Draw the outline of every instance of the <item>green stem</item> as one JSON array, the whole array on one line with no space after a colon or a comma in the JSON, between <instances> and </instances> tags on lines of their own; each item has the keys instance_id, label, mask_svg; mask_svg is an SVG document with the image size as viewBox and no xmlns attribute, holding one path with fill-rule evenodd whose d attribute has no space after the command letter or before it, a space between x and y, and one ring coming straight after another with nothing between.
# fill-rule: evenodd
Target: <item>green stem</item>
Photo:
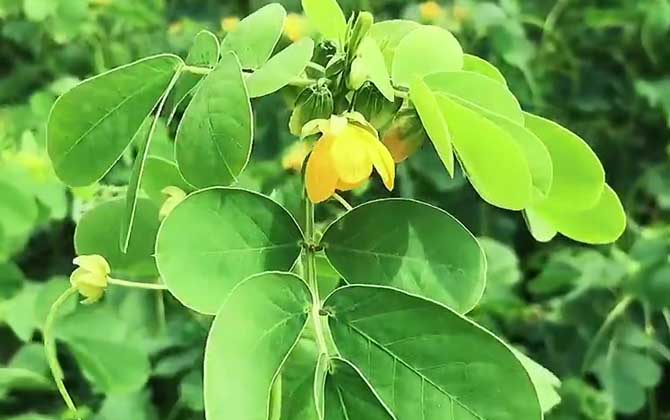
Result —
<instances>
[{"instance_id":1,"label":"green stem","mask_svg":"<svg viewBox=\"0 0 670 420\"><path fill-rule=\"evenodd\" d=\"M619 317L623 315L633 301L633 297L626 296L617 303L607 316L601 327L599 329L590 344L585 354L581 369L582 374L585 374L590 366L595 353L612 325Z\"/></svg>"},{"instance_id":2,"label":"green stem","mask_svg":"<svg viewBox=\"0 0 670 420\"><path fill-rule=\"evenodd\" d=\"M321 302L318 284L316 265L316 254L315 245L316 241L314 215L314 205L308 197L305 197L305 206L306 226L305 233L307 241L304 254L303 255L306 279L312 293L312 304L310 317L312 321L320 353L328 355L329 352L324 333L320 314Z\"/></svg>"},{"instance_id":3,"label":"green stem","mask_svg":"<svg viewBox=\"0 0 670 420\"><path fill-rule=\"evenodd\" d=\"M71 287L61 294L59 298L53 303L46 319L43 331L43 336L46 358L58 390L69 410L81 420L76 407L64 384L64 374L58 360L55 339L53 332L54 323L59 309L69 298L77 294L77 288Z\"/></svg>"},{"instance_id":4,"label":"green stem","mask_svg":"<svg viewBox=\"0 0 670 420\"><path fill-rule=\"evenodd\" d=\"M108 278L108 283L111 284L125 287L134 288L154 290L166 290L167 288L165 285L161 284L150 283L134 282L112 278Z\"/></svg>"},{"instance_id":5,"label":"green stem","mask_svg":"<svg viewBox=\"0 0 670 420\"><path fill-rule=\"evenodd\" d=\"M318 64L313 62L309 62L306 66L317 71L321 73L321 74L325 74L326 68Z\"/></svg>"},{"instance_id":6,"label":"green stem","mask_svg":"<svg viewBox=\"0 0 670 420\"><path fill-rule=\"evenodd\" d=\"M183 67L183 71L189 72L195 74L204 75L208 75L212 70L211 68L205 67L192 66L188 65L184 65Z\"/></svg>"},{"instance_id":7,"label":"green stem","mask_svg":"<svg viewBox=\"0 0 670 420\"><path fill-rule=\"evenodd\" d=\"M333 193L333 198L344 207L347 211L351 211L353 208L343 197L336 193L334 195Z\"/></svg>"}]
</instances>

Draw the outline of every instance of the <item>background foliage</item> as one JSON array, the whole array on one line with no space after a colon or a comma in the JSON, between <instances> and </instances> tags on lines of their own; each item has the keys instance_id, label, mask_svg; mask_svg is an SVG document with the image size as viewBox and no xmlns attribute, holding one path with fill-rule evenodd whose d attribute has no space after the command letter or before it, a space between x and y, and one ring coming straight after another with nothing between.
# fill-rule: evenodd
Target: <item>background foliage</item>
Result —
<instances>
[{"instance_id":1,"label":"background foliage","mask_svg":"<svg viewBox=\"0 0 670 420\"><path fill-rule=\"evenodd\" d=\"M399 168L399 180L394 195L419 198L449 211L482 239L489 259L489 282L482 305L471 315L556 373L563 382L559 390L562 401L547 417L555 420L668 419L670 376L670 144L670 2L666 0L569 1L540 0L458 1L438 5L395 0L343 1L343 7L373 10L379 19L403 17L443 26L453 31L468 51L483 56L501 68L526 109L564 124L588 140L602 160L611 184L624 200L630 229L616 245L588 249L563 238L546 245L534 242L523 226L521 218L483 203L461 176L449 179L428 144ZM54 99L79 80L154 53L170 51L184 56L198 30L208 28L223 37L239 17L269 2L262 0L0 0L0 344L0 419L40 420L61 418L63 408L49 378L40 343L45 316L52 301L66 286L74 250L72 240L75 223L87 208L119 196L129 176L133 150L98 187L66 190L53 174L44 150L44 125ZM211 319L194 315L167 296L114 289L102 304L67 314L57 323L63 362L71 390L94 419L203 419L201 378L202 350ZM292 98L275 94L257 102L255 161L241 180L245 186L271 195L291 208L300 197L298 177L291 170L292 156L286 154L295 140L287 131L289 112L276 112L279 104ZM309 29L296 14L289 20L280 49ZM387 194L371 186L348 197L353 204ZM165 153L174 128L160 127L154 153ZM289 11L299 11L299 0L281 1ZM111 220L118 215L111 204L105 217ZM324 206L323 212L338 212L337 207Z\"/></svg>"}]
</instances>

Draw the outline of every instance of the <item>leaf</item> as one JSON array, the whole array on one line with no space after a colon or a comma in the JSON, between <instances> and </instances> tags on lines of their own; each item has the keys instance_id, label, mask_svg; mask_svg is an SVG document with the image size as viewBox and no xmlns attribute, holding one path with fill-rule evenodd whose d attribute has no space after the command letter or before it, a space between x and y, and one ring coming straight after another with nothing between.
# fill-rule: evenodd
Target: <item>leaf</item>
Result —
<instances>
[{"instance_id":1,"label":"leaf","mask_svg":"<svg viewBox=\"0 0 670 420\"><path fill-rule=\"evenodd\" d=\"M362 41L356 54L358 60L360 60L365 70L366 74L365 80L370 80L389 102L393 102L395 99L394 89L390 81L390 77L385 65L383 54L374 39L370 37L366 37Z\"/></svg>"},{"instance_id":2,"label":"leaf","mask_svg":"<svg viewBox=\"0 0 670 420\"><path fill-rule=\"evenodd\" d=\"M162 158L153 156L149 156L146 162L145 174L142 180L142 189L156 205L160 206L165 200L165 196L162 191L169 186L175 186L186 192L192 192L193 188L184 180L176 164L169 160Z\"/></svg>"},{"instance_id":3,"label":"leaf","mask_svg":"<svg viewBox=\"0 0 670 420\"><path fill-rule=\"evenodd\" d=\"M417 78L410 84L410 98L415 107L423 125L441 160L451 177L454 177L454 157L451 136L445 118L440 110L435 96L422 79Z\"/></svg>"},{"instance_id":4,"label":"leaf","mask_svg":"<svg viewBox=\"0 0 670 420\"><path fill-rule=\"evenodd\" d=\"M416 22L408 20L390 20L376 23L372 26L368 34L372 38L376 41L382 52L387 69L390 73L392 69L393 59L398 45L404 37L417 28L422 26Z\"/></svg>"},{"instance_id":5,"label":"leaf","mask_svg":"<svg viewBox=\"0 0 670 420\"><path fill-rule=\"evenodd\" d=\"M422 295L443 303L463 314L471 310L481 297L485 284L486 264L484 254L474 236L457 220L441 209L415 201L400 199L387 199L366 203L347 213L328 227L324 233L321 243L324 247L326 255L335 269L351 284L376 284L395 287L411 293Z\"/></svg>"},{"instance_id":6,"label":"leaf","mask_svg":"<svg viewBox=\"0 0 670 420\"><path fill-rule=\"evenodd\" d=\"M495 206L511 210L522 210L530 204L531 196L532 178L527 161L520 147L508 133L481 115L443 95L438 95L438 103L452 134L452 140L460 161L472 185L484 200Z\"/></svg>"},{"instance_id":7,"label":"leaf","mask_svg":"<svg viewBox=\"0 0 670 420\"><path fill-rule=\"evenodd\" d=\"M449 309L436 303L389 288L377 286L347 286L336 291L325 300L324 307L330 313L329 322L333 338L341 355L359 369L398 420L413 420L423 418L452 418L474 420L541 420L542 414L534 387L524 368L510 348L489 332Z\"/></svg>"},{"instance_id":8,"label":"leaf","mask_svg":"<svg viewBox=\"0 0 670 420\"><path fill-rule=\"evenodd\" d=\"M28 235L37 221L38 215L38 208L37 203L31 195L17 188L5 180L0 180L0 193L2 197L0 201L0 229L8 241L14 241L23 242L24 237Z\"/></svg>"},{"instance_id":9,"label":"leaf","mask_svg":"<svg viewBox=\"0 0 670 420\"><path fill-rule=\"evenodd\" d=\"M406 86L417 77L421 78L429 74L448 71L460 71L463 66L463 52L461 46L453 35L445 29L433 26L421 26L404 37L396 49L393 61L392 72L392 79L395 84Z\"/></svg>"},{"instance_id":10,"label":"leaf","mask_svg":"<svg viewBox=\"0 0 670 420\"><path fill-rule=\"evenodd\" d=\"M281 370L281 419L290 420L318 420L322 418L317 415L315 403L315 389L317 371L322 375L326 372L325 366L318 364L319 354L317 343L310 337L306 337L311 331L306 330L291 352Z\"/></svg>"},{"instance_id":11,"label":"leaf","mask_svg":"<svg viewBox=\"0 0 670 420\"><path fill-rule=\"evenodd\" d=\"M203 81L200 88L187 108L176 133L176 157L179 168L186 181L197 187L205 187L230 184L235 182L245 167L250 157L253 134L252 115L251 107L240 66L234 54L228 52L221 59L218 65Z\"/></svg>"},{"instance_id":12,"label":"leaf","mask_svg":"<svg viewBox=\"0 0 670 420\"><path fill-rule=\"evenodd\" d=\"M550 371L524 354L513 348L515 354L527 371L537 391L538 397L543 413L548 413L561 402L561 397L557 390L561 387L561 382L559 378Z\"/></svg>"},{"instance_id":13,"label":"leaf","mask_svg":"<svg viewBox=\"0 0 670 420\"><path fill-rule=\"evenodd\" d=\"M507 81L501 72L494 65L483 59L477 56L468 54L464 54L464 62L463 69L464 71L477 73L490 78L506 86L507 86Z\"/></svg>"},{"instance_id":14,"label":"leaf","mask_svg":"<svg viewBox=\"0 0 670 420\"><path fill-rule=\"evenodd\" d=\"M265 6L241 20L234 31L226 35L221 44L221 51L223 58L231 54L227 54L233 51L239 60L241 67L247 69L258 69L268 60L281 36L286 16L286 10L279 3L273 3Z\"/></svg>"},{"instance_id":15,"label":"leaf","mask_svg":"<svg viewBox=\"0 0 670 420\"><path fill-rule=\"evenodd\" d=\"M526 127L534 133L545 145L550 153L553 165L553 183L545 203L558 210L576 211L589 209L596 205L600 199L605 185L605 179L604 170L598 158L585 141L573 133L559 125L543 118L525 113Z\"/></svg>"},{"instance_id":16,"label":"leaf","mask_svg":"<svg viewBox=\"0 0 670 420\"><path fill-rule=\"evenodd\" d=\"M314 27L327 39L340 42L344 42L347 29L347 23L343 12L336 0L302 0L302 7L305 14L313 27Z\"/></svg>"},{"instance_id":17,"label":"leaf","mask_svg":"<svg viewBox=\"0 0 670 420\"><path fill-rule=\"evenodd\" d=\"M288 85L293 80L299 77L304 71L307 65L311 60L314 48L314 43L310 38L305 38L290 45L282 51L277 54L266 63L247 78L246 82L250 97L253 98L265 96L273 93Z\"/></svg>"},{"instance_id":18,"label":"leaf","mask_svg":"<svg viewBox=\"0 0 670 420\"><path fill-rule=\"evenodd\" d=\"M178 56L164 54L143 59L84 81L60 97L53 106L47 126L47 149L56 173L61 180L72 187L87 186L101 179L111 168L120 157L136 135L147 117L153 111L177 70L184 63Z\"/></svg>"},{"instance_id":19,"label":"leaf","mask_svg":"<svg viewBox=\"0 0 670 420\"><path fill-rule=\"evenodd\" d=\"M325 420L343 420L356 419L377 420L394 420L393 416L379 399L375 392L356 367L346 360L334 358L329 361L332 373L326 377L325 412Z\"/></svg>"},{"instance_id":20,"label":"leaf","mask_svg":"<svg viewBox=\"0 0 670 420\"><path fill-rule=\"evenodd\" d=\"M432 91L446 95L451 99L457 98L463 101L461 103L478 112L481 107L485 110L504 117L520 125L524 125L524 116L518 101L507 87L487 77L474 72L460 71L434 73L425 78L426 83Z\"/></svg>"},{"instance_id":21,"label":"leaf","mask_svg":"<svg viewBox=\"0 0 670 420\"><path fill-rule=\"evenodd\" d=\"M121 223L125 210L125 201L121 199L103 203L85 213L77 225L74 236L75 248L77 255L90 255L95 254L102 255L110 263L113 276L137 278L154 278L157 274L156 263L153 256L157 232L159 227L158 208L150 199L139 199L136 214L136 232L131 239L126 253L121 252L118 239L120 237Z\"/></svg>"},{"instance_id":22,"label":"leaf","mask_svg":"<svg viewBox=\"0 0 670 420\"><path fill-rule=\"evenodd\" d=\"M207 342L205 357L205 406L207 418L211 420L237 419L242 420L267 420L269 416L270 390L282 367L298 340L307 323L311 301L311 294L305 283L297 276L287 273L271 272L252 277L236 286L219 311L212 325Z\"/></svg>"},{"instance_id":23,"label":"leaf","mask_svg":"<svg viewBox=\"0 0 670 420\"><path fill-rule=\"evenodd\" d=\"M287 271L292 268L301 251L302 234L294 219L286 210L265 196L247 190L224 188L211 188L194 193L176 207L164 221L159 232L156 249L157 264L162 277L169 289L183 304L196 311L208 314L215 314L231 290L243 280L252 275L271 270Z\"/></svg>"},{"instance_id":24,"label":"leaf","mask_svg":"<svg viewBox=\"0 0 670 420\"><path fill-rule=\"evenodd\" d=\"M123 395L114 395L106 397L96 417L96 420L115 420L123 418L138 420L156 420L158 417L156 408L152 404L150 391L145 391Z\"/></svg>"}]
</instances>

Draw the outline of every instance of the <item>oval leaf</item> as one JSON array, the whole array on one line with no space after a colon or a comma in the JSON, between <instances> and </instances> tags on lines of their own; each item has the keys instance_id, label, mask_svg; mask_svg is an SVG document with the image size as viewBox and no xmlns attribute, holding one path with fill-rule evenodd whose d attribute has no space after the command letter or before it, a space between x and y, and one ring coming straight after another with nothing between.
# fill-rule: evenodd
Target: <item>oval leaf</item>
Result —
<instances>
[{"instance_id":1,"label":"oval leaf","mask_svg":"<svg viewBox=\"0 0 670 420\"><path fill-rule=\"evenodd\" d=\"M221 44L221 52L224 56L231 51L236 54L242 67L246 69L258 69L268 60L281 36L286 16L286 10L279 3L273 3L263 7L240 21L236 29L226 35Z\"/></svg>"},{"instance_id":2,"label":"oval leaf","mask_svg":"<svg viewBox=\"0 0 670 420\"><path fill-rule=\"evenodd\" d=\"M494 65L483 59L475 55L465 54L464 57L464 63L463 70L480 74L490 78L504 85L507 85L507 81L501 72Z\"/></svg>"},{"instance_id":3,"label":"oval leaf","mask_svg":"<svg viewBox=\"0 0 670 420\"><path fill-rule=\"evenodd\" d=\"M274 381L299 338L308 320L311 295L305 283L295 275L284 273L266 273L251 278L238 285L231 293L219 311L212 325L207 342L205 356L204 388L205 408L208 420L267 420L269 416L270 393Z\"/></svg>"},{"instance_id":4,"label":"oval leaf","mask_svg":"<svg viewBox=\"0 0 670 420\"><path fill-rule=\"evenodd\" d=\"M355 208L328 227L323 236L322 242L327 257L335 268L350 284L377 284L396 287L412 293L428 296L449 306L462 313L469 311L481 297L484 289L486 265L484 253L473 235L457 220L441 209L415 201L400 199L389 199L371 202Z\"/></svg>"},{"instance_id":5,"label":"oval leaf","mask_svg":"<svg viewBox=\"0 0 670 420\"><path fill-rule=\"evenodd\" d=\"M510 348L489 332L444 306L389 288L374 286L348 286L338 290L325 300L324 307L332 314L329 318L331 333L341 355L359 369L398 420L413 420L423 418L477 420L541 420L542 414L536 392L527 372Z\"/></svg>"},{"instance_id":6,"label":"oval leaf","mask_svg":"<svg viewBox=\"0 0 670 420\"><path fill-rule=\"evenodd\" d=\"M366 73L365 76L366 80L370 80L384 96L387 100L393 102L395 98L394 90L390 80L390 77L386 68L383 55L379 47L374 39L366 36L360 45L356 55L362 62Z\"/></svg>"},{"instance_id":7,"label":"oval leaf","mask_svg":"<svg viewBox=\"0 0 670 420\"><path fill-rule=\"evenodd\" d=\"M71 186L84 186L94 183L104 176L121 156L138 132L145 120L154 109L170 83L178 67L182 65L182 60L177 56L165 54L148 58L120 67L87 80L76 86L58 99L52 108L47 127L47 149L57 175L62 181Z\"/></svg>"},{"instance_id":8,"label":"oval leaf","mask_svg":"<svg viewBox=\"0 0 670 420\"><path fill-rule=\"evenodd\" d=\"M175 186L186 192L192 192L192 188L183 178L176 164L169 160L160 157L150 156L146 162L145 174L142 180L142 189L159 207L164 202L166 198L162 191L169 186Z\"/></svg>"},{"instance_id":9,"label":"oval leaf","mask_svg":"<svg viewBox=\"0 0 670 420\"><path fill-rule=\"evenodd\" d=\"M246 82L250 97L254 98L268 95L277 91L289 84L292 80L300 76L304 71L307 65L311 60L314 48L314 43L310 38L305 38L292 44L282 51L273 57L259 69L247 78Z\"/></svg>"},{"instance_id":10,"label":"oval leaf","mask_svg":"<svg viewBox=\"0 0 670 420\"><path fill-rule=\"evenodd\" d=\"M297 223L286 210L265 196L245 190L225 188L212 188L193 193L177 206L163 222L158 235L156 250L156 258L160 273L171 293L185 305L201 313L215 314L230 291L245 278L262 272L274 270L289 271L300 254L302 235Z\"/></svg>"},{"instance_id":11,"label":"oval leaf","mask_svg":"<svg viewBox=\"0 0 670 420\"><path fill-rule=\"evenodd\" d=\"M326 39L343 42L347 29L347 23L343 12L336 0L302 0L302 6L305 14L311 23Z\"/></svg>"},{"instance_id":12,"label":"oval leaf","mask_svg":"<svg viewBox=\"0 0 670 420\"><path fill-rule=\"evenodd\" d=\"M236 181L248 162L252 144L253 131L251 106L240 66L234 54L230 53L224 55L218 65L203 81L200 88L186 110L176 135L176 158L181 173L188 182L197 187L228 185Z\"/></svg>"},{"instance_id":13,"label":"oval leaf","mask_svg":"<svg viewBox=\"0 0 670 420\"><path fill-rule=\"evenodd\" d=\"M429 74L448 71L460 71L463 66L463 50L454 36L448 30L433 26L423 26L412 31L401 40L395 52L392 69L392 79L395 84L407 86L416 77L423 77Z\"/></svg>"},{"instance_id":14,"label":"oval leaf","mask_svg":"<svg viewBox=\"0 0 670 420\"><path fill-rule=\"evenodd\" d=\"M416 22L408 20L390 20L381 22L375 23L369 31L369 36L376 41L382 52L388 72L391 73L393 61L396 49L402 39L412 31L422 26Z\"/></svg>"}]
</instances>

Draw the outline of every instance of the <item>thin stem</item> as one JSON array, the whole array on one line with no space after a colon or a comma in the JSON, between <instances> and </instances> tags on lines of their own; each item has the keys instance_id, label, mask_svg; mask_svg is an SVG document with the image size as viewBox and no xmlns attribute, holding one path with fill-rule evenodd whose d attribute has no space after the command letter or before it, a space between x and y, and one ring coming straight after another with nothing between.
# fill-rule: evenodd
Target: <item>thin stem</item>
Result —
<instances>
[{"instance_id":1,"label":"thin stem","mask_svg":"<svg viewBox=\"0 0 670 420\"><path fill-rule=\"evenodd\" d=\"M205 75L209 74L212 70L211 68L205 67L192 66L188 65L184 65L183 67L183 71L189 72L194 74Z\"/></svg>"},{"instance_id":2,"label":"thin stem","mask_svg":"<svg viewBox=\"0 0 670 420\"><path fill-rule=\"evenodd\" d=\"M333 198L341 204L347 211L351 211L353 208L344 198L339 195L340 194L335 193L333 196Z\"/></svg>"},{"instance_id":3,"label":"thin stem","mask_svg":"<svg viewBox=\"0 0 670 420\"><path fill-rule=\"evenodd\" d=\"M321 301L319 292L316 265L316 255L315 244L316 238L314 224L314 205L308 197L305 197L305 206L306 226L305 233L307 241L304 254L304 262L306 278L312 293L311 319L313 324L320 353L325 354L329 354L328 348L322 326L320 313Z\"/></svg>"},{"instance_id":4,"label":"thin stem","mask_svg":"<svg viewBox=\"0 0 670 420\"><path fill-rule=\"evenodd\" d=\"M46 358L58 390L69 410L81 420L77 408L67 390L64 383L64 374L58 360L55 339L53 332L54 323L59 309L69 298L77 294L77 288L71 287L61 294L59 298L53 303L46 319L43 331L43 336Z\"/></svg>"},{"instance_id":5,"label":"thin stem","mask_svg":"<svg viewBox=\"0 0 670 420\"><path fill-rule=\"evenodd\" d=\"M326 68L318 64L313 62L309 62L306 66L317 71L321 73L321 74L325 74Z\"/></svg>"},{"instance_id":6,"label":"thin stem","mask_svg":"<svg viewBox=\"0 0 670 420\"><path fill-rule=\"evenodd\" d=\"M163 284L148 283L138 282L133 282L119 279L109 278L107 283L111 284L125 287L142 289L157 290L167 290L167 287Z\"/></svg>"},{"instance_id":7,"label":"thin stem","mask_svg":"<svg viewBox=\"0 0 670 420\"><path fill-rule=\"evenodd\" d=\"M312 85L316 83L317 81L313 79L305 78L296 78L289 83L289 85L296 87L307 87Z\"/></svg>"},{"instance_id":8,"label":"thin stem","mask_svg":"<svg viewBox=\"0 0 670 420\"><path fill-rule=\"evenodd\" d=\"M581 369L582 374L585 374L590 366L595 353L612 325L619 317L623 315L633 301L632 296L626 296L617 303L614 308L610 311L605 320L597 332L590 344L585 354Z\"/></svg>"}]
</instances>

